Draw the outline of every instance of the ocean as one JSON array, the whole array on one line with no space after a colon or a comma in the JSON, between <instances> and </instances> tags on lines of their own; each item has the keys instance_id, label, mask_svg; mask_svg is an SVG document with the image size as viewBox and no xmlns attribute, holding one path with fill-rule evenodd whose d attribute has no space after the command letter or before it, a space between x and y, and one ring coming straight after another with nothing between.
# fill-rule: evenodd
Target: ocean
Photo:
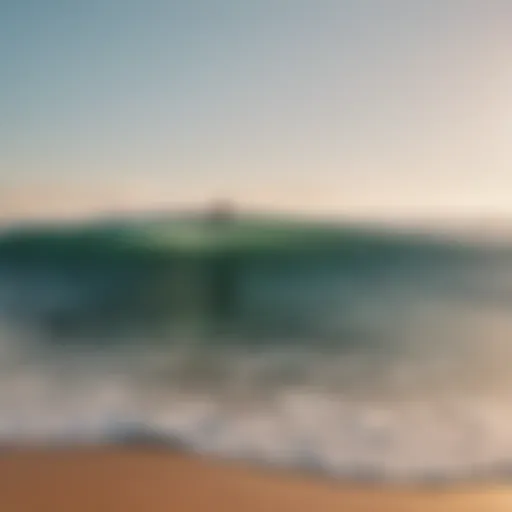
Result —
<instances>
[{"instance_id":1,"label":"ocean","mask_svg":"<svg viewBox=\"0 0 512 512\"><path fill-rule=\"evenodd\" d=\"M506 243L499 246L426 234L266 219L239 220L233 226L215 227L196 219L146 220L81 225L20 227L4 231L0 239L0 442L5 446L28 443L61 445L127 443L146 443L261 464L318 472L336 478L393 482L442 481L508 478L512 471L512 252Z\"/></svg>"}]
</instances>

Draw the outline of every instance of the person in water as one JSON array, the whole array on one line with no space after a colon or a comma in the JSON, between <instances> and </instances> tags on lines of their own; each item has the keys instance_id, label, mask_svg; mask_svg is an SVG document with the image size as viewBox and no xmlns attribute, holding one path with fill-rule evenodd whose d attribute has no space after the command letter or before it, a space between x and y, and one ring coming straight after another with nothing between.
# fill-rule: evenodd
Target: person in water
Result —
<instances>
[{"instance_id":1,"label":"person in water","mask_svg":"<svg viewBox=\"0 0 512 512\"><path fill-rule=\"evenodd\" d=\"M223 329L230 320L234 317L237 304L238 294L238 271L236 257L228 253L221 252L209 259L208 266L209 264L210 297L211 311L213 315L219 322L217 326ZM230 225L234 218L234 209L233 205L230 201L223 199L213 203L207 213L207 222L211 225L214 230L223 228Z\"/></svg>"},{"instance_id":2,"label":"person in water","mask_svg":"<svg viewBox=\"0 0 512 512\"><path fill-rule=\"evenodd\" d=\"M219 200L214 203L208 213L208 218L212 224L217 225L224 225L229 223L233 220L234 216L234 209L232 203L227 200Z\"/></svg>"}]
</instances>

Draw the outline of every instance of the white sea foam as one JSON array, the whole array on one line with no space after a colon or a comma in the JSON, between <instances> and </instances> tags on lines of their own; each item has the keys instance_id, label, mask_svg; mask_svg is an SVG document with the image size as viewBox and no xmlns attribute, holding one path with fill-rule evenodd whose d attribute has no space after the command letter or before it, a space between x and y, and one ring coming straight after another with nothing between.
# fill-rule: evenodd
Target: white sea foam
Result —
<instances>
[{"instance_id":1,"label":"white sea foam","mask_svg":"<svg viewBox=\"0 0 512 512\"><path fill-rule=\"evenodd\" d=\"M34 359L32 350L11 360L14 365L0 373L0 438L7 442L97 443L158 438L180 443L192 450L228 457L244 458L265 463L314 470L341 477L408 480L462 478L488 475L506 469L512 460L512 395L506 382L500 387L486 388L481 381L479 391L458 376L456 365L442 371L444 393L430 387L428 380L415 379L422 371L435 381L440 368L420 360L402 362L407 389L390 385L391 367L378 373L369 361L348 361L343 356L272 352L208 355L167 350L159 353L78 354ZM333 378L351 366L352 373L338 380ZM209 383L202 370L207 361L210 366Z\"/></svg>"}]
</instances>

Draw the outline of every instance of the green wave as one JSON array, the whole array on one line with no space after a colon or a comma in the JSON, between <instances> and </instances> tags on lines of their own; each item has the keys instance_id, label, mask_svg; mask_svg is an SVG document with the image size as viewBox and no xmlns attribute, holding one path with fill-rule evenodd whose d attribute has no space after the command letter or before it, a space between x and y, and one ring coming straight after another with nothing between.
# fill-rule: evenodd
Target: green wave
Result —
<instances>
[{"instance_id":1,"label":"green wave","mask_svg":"<svg viewBox=\"0 0 512 512\"><path fill-rule=\"evenodd\" d=\"M52 331L69 332L102 323L109 325L133 321L156 325L161 321L205 323L211 326L234 324L255 332L297 335L315 333L319 327L315 303L297 296L314 296L318 286L329 286L330 276L347 275L361 286L379 287L379 279L400 279L400 275L426 276L428 268L451 260L456 261L471 254L467 250L430 237L359 227L264 217L243 217L220 225L198 218L180 218L91 223L84 225L42 225L13 229L0 237L0 264L21 282L32 281L38 286L57 289L57 283L66 282L72 288L80 291L80 301L63 303L46 311L44 321ZM286 289L295 290L294 295L277 302L273 297ZM21 319L25 321L25 306L21 303ZM302 306L293 305L298 299Z\"/></svg>"},{"instance_id":2,"label":"green wave","mask_svg":"<svg viewBox=\"0 0 512 512\"><path fill-rule=\"evenodd\" d=\"M47 260L72 262L85 260L92 261L159 260L182 256L199 258L217 256L270 256L311 255L333 251L345 256L367 258L371 255L378 257L398 257L402 254L431 257L455 249L441 242L411 234L400 234L354 227L342 227L332 224L265 218L246 218L233 221L226 225L214 225L206 219L176 219L140 222L127 222L115 224L106 222L86 225L66 225L36 226L14 229L0 237L0 261L36 261Z\"/></svg>"}]
</instances>

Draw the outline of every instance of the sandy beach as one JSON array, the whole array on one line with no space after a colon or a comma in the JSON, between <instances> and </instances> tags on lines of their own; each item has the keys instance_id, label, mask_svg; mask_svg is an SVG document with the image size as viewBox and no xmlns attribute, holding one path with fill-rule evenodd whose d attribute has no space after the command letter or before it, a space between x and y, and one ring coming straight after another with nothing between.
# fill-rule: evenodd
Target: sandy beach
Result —
<instances>
[{"instance_id":1,"label":"sandy beach","mask_svg":"<svg viewBox=\"0 0 512 512\"><path fill-rule=\"evenodd\" d=\"M5 512L57 512L64 511L89 512L118 511L129 512L148 511L155 512L172 511L197 512L222 510L229 511L265 512L274 511L291 512L312 511L325 512L346 510L351 512L388 511L398 512L405 511L431 512L512 511L512 492L505 487L483 488L429 489L368 487L320 481L306 477L265 471L224 462L216 462L186 455L139 449L98 448L76 450L26 450L5 452L0 458L0 511Z\"/></svg>"}]
</instances>

